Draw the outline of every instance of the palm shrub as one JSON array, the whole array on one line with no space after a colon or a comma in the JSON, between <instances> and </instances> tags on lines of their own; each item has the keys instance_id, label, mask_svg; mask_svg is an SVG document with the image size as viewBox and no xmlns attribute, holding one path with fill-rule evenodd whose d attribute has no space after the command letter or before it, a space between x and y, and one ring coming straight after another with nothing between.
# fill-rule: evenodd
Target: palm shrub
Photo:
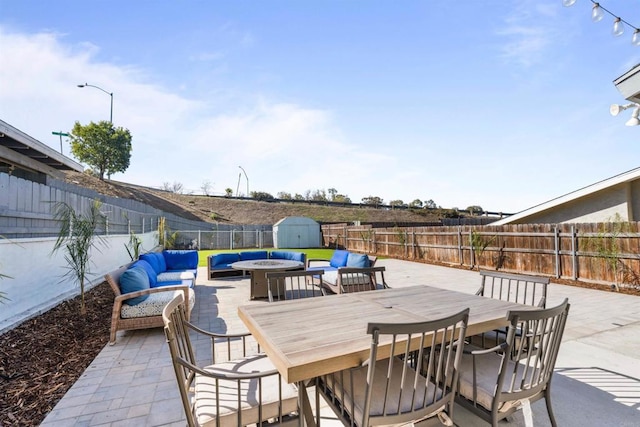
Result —
<instances>
[{"instance_id":1,"label":"palm shrub","mask_svg":"<svg viewBox=\"0 0 640 427\"><path fill-rule=\"evenodd\" d=\"M85 283L90 273L91 249L99 250L98 244L106 244L106 240L102 236L97 234L97 230L104 227L106 221L100 210L101 204L100 200L94 200L85 213L78 213L67 203L61 202L56 204L54 217L62 225L52 251L53 254L62 249L65 253L64 256L67 263L67 273L62 277L69 277L80 285L81 301L80 310L82 315L86 314L85 300Z\"/></svg>"}]
</instances>

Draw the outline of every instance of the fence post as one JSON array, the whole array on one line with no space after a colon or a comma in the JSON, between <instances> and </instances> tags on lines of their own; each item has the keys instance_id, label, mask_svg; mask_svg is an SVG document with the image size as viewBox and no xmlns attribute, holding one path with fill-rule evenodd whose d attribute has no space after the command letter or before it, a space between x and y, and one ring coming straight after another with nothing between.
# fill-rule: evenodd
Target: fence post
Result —
<instances>
[{"instance_id":1,"label":"fence post","mask_svg":"<svg viewBox=\"0 0 640 427\"><path fill-rule=\"evenodd\" d=\"M458 248L459 264L462 265L463 265L463 261L462 242L462 235L461 228L462 227L458 226L457 241L458 239Z\"/></svg>"},{"instance_id":2,"label":"fence post","mask_svg":"<svg viewBox=\"0 0 640 427\"><path fill-rule=\"evenodd\" d=\"M201 234L201 230L198 230L198 236L197 249L201 249L202 245Z\"/></svg>"},{"instance_id":3,"label":"fence post","mask_svg":"<svg viewBox=\"0 0 640 427\"><path fill-rule=\"evenodd\" d=\"M573 280L578 280L578 264L577 249L578 251L577 244L577 231L574 225L572 225L571 227L572 261L572 272Z\"/></svg>"},{"instance_id":4,"label":"fence post","mask_svg":"<svg viewBox=\"0 0 640 427\"><path fill-rule=\"evenodd\" d=\"M142 217L142 229L141 233L144 234L145 230L145 217Z\"/></svg>"},{"instance_id":5,"label":"fence post","mask_svg":"<svg viewBox=\"0 0 640 427\"><path fill-rule=\"evenodd\" d=\"M470 249L471 267L469 267L473 270L474 269L476 260L475 259L475 252L473 246L473 240L472 242L473 237L473 233L471 232L469 232L469 245Z\"/></svg>"},{"instance_id":6,"label":"fence post","mask_svg":"<svg viewBox=\"0 0 640 427\"><path fill-rule=\"evenodd\" d=\"M131 234L131 222L129 218L127 218L128 234Z\"/></svg>"},{"instance_id":7,"label":"fence post","mask_svg":"<svg viewBox=\"0 0 640 427\"><path fill-rule=\"evenodd\" d=\"M230 230L230 249L233 250L233 247L235 238L234 233L235 235L235 229L231 229L233 230Z\"/></svg>"},{"instance_id":8,"label":"fence post","mask_svg":"<svg viewBox=\"0 0 640 427\"><path fill-rule=\"evenodd\" d=\"M556 224L554 227L554 240L555 262L555 272L556 278L561 278L561 267L560 262L561 264L560 253L560 234L559 229Z\"/></svg>"}]
</instances>

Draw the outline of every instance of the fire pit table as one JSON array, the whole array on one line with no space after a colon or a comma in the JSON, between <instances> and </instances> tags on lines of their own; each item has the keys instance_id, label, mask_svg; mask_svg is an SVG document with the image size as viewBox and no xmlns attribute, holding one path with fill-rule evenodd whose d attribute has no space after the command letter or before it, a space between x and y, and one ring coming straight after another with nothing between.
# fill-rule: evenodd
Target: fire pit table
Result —
<instances>
[{"instance_id":1,"label":"fire pit table","mask_svg":"<svg viewBox=\"0 0 640 427\"><path fill-rule=\"evenodd\" d=\"M268 285L266 277L267 272L294 270L304 269L304 265L302 262L282 259L270 259L266 260L249 260L236 262L230 265L232 268L238 270L249 271L251 275L250 294L250 299L263 298L268 298Z\"/></svg>"}]
</instances>

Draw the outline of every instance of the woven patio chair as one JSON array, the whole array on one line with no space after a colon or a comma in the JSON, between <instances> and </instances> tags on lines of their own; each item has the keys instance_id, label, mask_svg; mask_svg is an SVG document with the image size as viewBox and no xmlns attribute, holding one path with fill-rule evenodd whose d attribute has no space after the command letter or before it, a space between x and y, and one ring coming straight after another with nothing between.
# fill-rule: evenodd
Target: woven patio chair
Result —
<instances>
[{"instance_id":1,"label":"woven patio chair","mask_svg":"<svg viewBox=\"0 0 640 427\"><path fill-rule=\"evenodd\" d=\"M249 340L250 334L220 334L204 331L187 321L183 295L178 295L163 309L163 319L165 326L165 332L188 426L241 426L275 420L279 423L290 421L298 411L297 399L298 395L295 387L282 381L280 375L265 354L248 355ZM198 366L190 333L197 337L194 342L198 344L206 342L211 351L211 364L202 367ZM234 358L234 353L242 353L239 357Z\"/></svg>"},{"instance_id":2,"label":"woven patio chair","mask_svg":"<svg viewBox=\"0 0 640 427\"><path fill-rule=\"evenodd\" d=\"M469 308L458 313L438 320L424 322L391 324L369 323L367 330L372 338L369 358L358 367L319 377L317 381L316 391L323 396L345 425L364 427L364 426L413 423L437 416L444 425L453 425L451 419L459 364L463 349L465 334L468 322Z\"/></svg>"},{"instance_id":3,"label":"woven patio chair","mask_svg":"<svg viewBox=\"0 0 640 427\"><path fill-rule=\"evenodd\" d=\"M455 401L494 426L498 426L499 421L514 413L523 406L544 398L552 427L557 425L552 409L550 385L570 305L566 299L563 303L554 308L533 310L510 311L507 316L510 322L506 341L490 349L476 349L472 346L468 346L463 355L460 367L459 384Z\"/></svg>"}]
</instances>

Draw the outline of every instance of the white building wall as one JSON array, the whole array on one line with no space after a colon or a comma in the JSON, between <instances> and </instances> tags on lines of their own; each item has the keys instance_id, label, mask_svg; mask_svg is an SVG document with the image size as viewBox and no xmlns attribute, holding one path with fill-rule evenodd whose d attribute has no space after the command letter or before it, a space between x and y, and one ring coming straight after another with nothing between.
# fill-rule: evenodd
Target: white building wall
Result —
<instances>
[{"instance_id":1,"label":"white building wall","mask_svg":"<svg viewBox=\"0 0 640 427\"><path fill-rule=\"evenodd\" d=\"M55 254L51 254L56 238L38 238L36 239L0 239L0 274L8 277L0 278L0 290L10 299L0 304L0 333L13 327L31 317L35 316L80 293L79 285L70 278L64 277L68 270L62 249ZM104 274L131 261L125 246L129 241L129 235L105 235L105 245L100 245L98 250L92 251L90 270L89 283L85 284L85 291L102 282ZM146 252L157 245L157 231L137 235L142 241L142 246Z\"/></svg>"}]
</instances>

